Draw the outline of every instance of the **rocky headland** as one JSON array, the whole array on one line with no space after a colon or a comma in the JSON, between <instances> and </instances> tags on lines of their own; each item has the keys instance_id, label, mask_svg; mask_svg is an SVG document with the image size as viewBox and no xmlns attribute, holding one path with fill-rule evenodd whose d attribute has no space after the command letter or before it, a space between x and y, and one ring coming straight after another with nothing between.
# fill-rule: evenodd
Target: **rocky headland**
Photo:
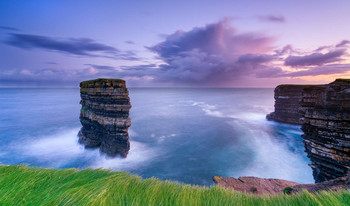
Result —
<instances>
[{"instance_id":1,"label":"rocky headland","mask_svg":"<svg viewBox=\"0 0 350 206\"><path fill-rule=\"evenodd\" d=\"M275 111L266 116L267 120L272 120L283 123L300 125L304 134L302 135L306 153L311 161L310 165L313 171L313 174L316 184L301 184L284 180L276 179L268 179L253 177L241 177L237 179L230 177L220 177L214 176L213 179L216 184L242 192L261 194L269 193L269 194L285 192L290 193L298 192L305 189L311 192L316 192L322 190L332 190L345 189L350 187L350 85L350 79L338 79L331 83L323 85L280 85L275 88Z\"/></svg>"},{"instance_id":2,"label":"rocky headland","mask_svg":"<svg viewBox=\"0 0 350 206\"><path fill-rule=\"evenodd\" d=\"M311 87L308 85L280 85L275 88L274 93L275 104L274 107L275 111L267 115L266 117L268 120L272 120L283 123L294 124L302 124L302 120L301 119L302 115L299 111L300 107L300 104L302 97L303 90L308 87Z\"/></svg>"},{"instance_id":3,"label":"rocky headland","mask_svg":"<svg viewBox=\"0 0 350 206\"><path fill-rule=\"evenodd\" d=\"M86 148L100 148L101 152L105 153L109 156L121 155L122 157L126 157L130 148L128 128L131 124L131 120L129 117L129 111L131 107L128 91L124 80L118 79L97 79L95 80L85 81L80 83L80 89L81 101L80 103L82 106L80 114L80 120L82 127L78 135L80 143L85 145Z\"/></svg>"},{"instance_id":4,"label":"rocky headland","mask_svg":"<svg viewBox=\"0 0 350 206\"><path fill-rule=\"evenodd\" d=\"M316 182L320 182L334 179L340 177L346 176L350 168L350 80L346 79L338 79L331 83L324 85L281 85L275 88L275 111L267 116L267 119L285 123L296 124L302 125L303 135L303 141L305 146L305 150L312 162L310 165L313 170L313 175Z\"/></svg>"}]
</instances>

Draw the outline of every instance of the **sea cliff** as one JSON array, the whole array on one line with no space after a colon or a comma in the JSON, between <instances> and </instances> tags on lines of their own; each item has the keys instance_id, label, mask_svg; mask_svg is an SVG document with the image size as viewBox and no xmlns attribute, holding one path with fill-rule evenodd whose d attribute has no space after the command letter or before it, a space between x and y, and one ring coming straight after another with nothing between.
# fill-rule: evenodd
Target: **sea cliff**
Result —
<instances>
[{"instance_id":1,"label":"sea cliff","mask_svg":"<svg viewBox=\"0 0 350 206\"><path fill-rule=\"evenodd\" d=\"M303 136L303 140L308 157L310 158L312 163L310 165L313 170L313 174L316 182L320 182L333 179L339 177L346 176L350 168L350 80L338 79L337 80L327 85L322 85L305 88L303 92L303 96L301 102L300 101L303 126L302 124Z\"/></svg>"},{"instance_id":2,"label":"sea cliff","mask_svg":"<svg viewBox=\"0 0 350 206\"><path fill-rule=\"evenodd\" d=\"M280 85L275 90L275 111L267 116L267 119L285 123L296 124L301 124L303 132L303 141L305 146L305 150L312 163L310 165L313 170L313 175L316 182L320 182L334 179L340 177L346 176L350 168L350 80L346 79L338 79L330 84L322 85Z\"/></svg>"},{"instance_id":3,"label":"sea cliff","mask_svg":"<svg viewBox=\"0 0 350 206\"><path fill-rule=\"evenodd\" d=\"M274 107L275 111L267 115L266 117L268 120L272 120L283 123L294 124L302 124L301 117L301 113L299 112L300 106L300 102L302 98L302 93L304 89L305 88L310 86L306 85L280 85L275 88L274 93L275 103Z\"/></svg>"},{"instance_id":4,"label":"sea cliff","mask_svg":"<svg viewBox=\"0 0 350 206\"><path fill-rule=\"evenodd\" d=\"M131 107L128 91L124 80L118 79L98 79L94 80L86 81L80 83L80 89L81 101L80 103L82 106L80 114L80 120L82 127L78 135L80 143L84 144L86 148L90 148L99 147L101 152L103 152L110 156L122 155L122 157L126 157L130 148L128 128L131 124L131 120L129 117L129 111Z\"/></svg>"}]
</instances>

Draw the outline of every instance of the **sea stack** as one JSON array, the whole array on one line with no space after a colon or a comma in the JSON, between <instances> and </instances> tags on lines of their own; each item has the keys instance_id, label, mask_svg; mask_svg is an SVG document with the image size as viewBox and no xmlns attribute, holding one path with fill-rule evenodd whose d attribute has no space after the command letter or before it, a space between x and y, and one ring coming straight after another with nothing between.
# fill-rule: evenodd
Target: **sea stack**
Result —
<instances>
[{"instance_id":1,"label":"sea stack","mask_svg":"<svg viewBox=\"0 0 350 206\"><path fill-rule=\"evenodd\" d=\"M78 135L80 143L85 145L86 148L100 148L101 152L105 153L109 156L114 156L121 155L122 157L126 157L130 148L128 128L131 124L131 120L129 117L129 111L131 107L128 91L124 80L118 79L98 79L94 80L84 81L80 83L81 106L80 120L82 127Z\"/></svg>"},{"instance_id":2,"label":"sea stack","mask_svg":"<svg viewBox=\"0 0 350 206\"><path fill-rule=\"evenodd\" d=\"M323 85L308 87L303 90L303 96L301 100L301 106L303 137L306 151L312 163L310 165L312 168L315 182L320 182L330 180L339 177L347 176L348 172L350 169L350 80L344 79L337 79L337 80L327 85Z\"/></svg>"}]
</instances>

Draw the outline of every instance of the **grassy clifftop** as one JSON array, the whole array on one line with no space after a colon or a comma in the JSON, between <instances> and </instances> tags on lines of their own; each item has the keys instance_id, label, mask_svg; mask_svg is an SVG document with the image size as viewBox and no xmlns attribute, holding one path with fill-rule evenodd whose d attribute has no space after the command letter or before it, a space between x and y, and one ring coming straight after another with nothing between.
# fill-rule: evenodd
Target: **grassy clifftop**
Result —
<instances>
[{"instance_id":1,"label":"grassy clifftop","mask_svg":"<svg viewBox=\"0 0 350 206\"><path fill-rule=\"evenodd\" d=\"M324 192L316 194L312 194L305 192L295 195L262 196L258 197L237 192L219 187L202 187L187 185L182 185L175 182L163 181L152 178L146 180L134 175L130 175L126 172L113 172L106 170L96 170L88 169L84 170L68 169L44 169L22 166L6 166L2 165L0 168L0 205L249 205L340 205L350 205L350 193L345 191L335 192Z\"/></svg>"}]
</instances>

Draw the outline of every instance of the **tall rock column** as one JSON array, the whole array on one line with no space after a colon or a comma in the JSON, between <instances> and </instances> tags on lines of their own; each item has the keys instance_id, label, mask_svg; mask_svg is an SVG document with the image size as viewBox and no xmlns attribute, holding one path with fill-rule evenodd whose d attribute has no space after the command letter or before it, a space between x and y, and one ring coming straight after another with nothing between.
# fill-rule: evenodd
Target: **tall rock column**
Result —
<instances>
[{"instance_id":1,"label":"tall rock column","mask_svg":"<svg viewBox=\"0 0 350 206\"><path fill-rule=\"evenodd\" d=\"M304 133L303 137L306 151L311 161L311 166L313 170L313 174L316 182L320 182L346 176L350 168L350 80L338 79L337 80L327 85L321 85L304 88L303 93L303 97L300 103L303 124L302 129Z\"/></svg>"},{"instance_id":2,"label":"tall rock column","mask_svg":"<svg viewBox=\"0 0 350 206\"><path fill-rule=\"evenodd\" d=\"M103 152L110 156L122 155L122 157L126 157L130 148L128 132L128 128L131 124L131 120L129 117L129 111L131 106L127 88L124 80L118 79L97 79L95 80L85 81L80 83L81 106L82 105L80 116L80 120L82 127L78 135L80 143L84 144L86 148L92 148L99 147L101 152Z\"/></svg>"}]
</instances>

